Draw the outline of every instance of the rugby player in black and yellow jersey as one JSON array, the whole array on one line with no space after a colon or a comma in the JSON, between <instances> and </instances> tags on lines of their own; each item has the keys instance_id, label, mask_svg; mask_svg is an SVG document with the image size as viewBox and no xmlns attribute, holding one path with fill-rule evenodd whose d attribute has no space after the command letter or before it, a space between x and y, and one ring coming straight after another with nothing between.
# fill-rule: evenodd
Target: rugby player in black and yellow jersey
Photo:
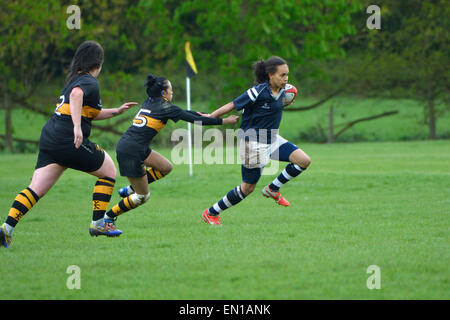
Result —
<instances>
[{"instance_id":1,"label":"rugby player in black and yellow jersey","mask_svg":"<svg viewBox=\"0 0 450 320\"><path fill-rule=\"evenodd\" d=\"M39 153L35 169L30 185L19 193L15 198L6 220L0 229L0 246L8 247L11 243L13 230L21 219L50 189L57 181L67 168L86 172L98 178L93 191L93 219L89 231L91 235L117 236L121 234L115 228L104 223L103 218L113 191L117 171L111 157L100 147L89 140L92 121L106 119L121 114L137 103L129 101L118 108L102 109L97 78L102 68L104 53L102 47L95 41L86 41L79 46L72 60L70 74L60 96L54 113L44 126L41 132L39 147Z\"/></svg>"},{"instance_id":2,"label":"rugby player in black and yellow jersey","mask_svg":"<svg viewBox=\"0 0 450 320\"><path fill-rule=\"evenodd\" d=\"M105 214L104 221L112 224L116 217L143 204L149 199L150 195L148 184L160 179L167 175L173 169L170 161L149 147L153 139L169 120L176 122L182 120L197 124L206 125L235 124L240 117L233 115L223 119L203 116L195 111L186 111L171 103L173 95L171 82L167 78L148 75L145 85L148 97L142 105L131 125L118 142L116 153L121 176L127 177L132 185L120 189L119 193L123 198L118 204L114 206Z\"/></svg>"}]
</instances>

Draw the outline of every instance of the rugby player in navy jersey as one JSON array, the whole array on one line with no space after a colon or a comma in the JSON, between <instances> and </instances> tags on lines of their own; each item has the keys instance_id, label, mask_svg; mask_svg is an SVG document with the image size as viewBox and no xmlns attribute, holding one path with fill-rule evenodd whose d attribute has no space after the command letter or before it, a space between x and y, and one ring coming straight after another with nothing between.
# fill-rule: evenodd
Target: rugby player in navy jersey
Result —
<instances>
[{"instance_id":1,"label":"rugby player in navy jersey","mask_svg":"<svg viewBox=\"0 0 450 320\"><path fill-rule=\"evenodd\" d=\"M173 91L171 83L167 78L148 75L145 85L148 97L135 117L131 125L123 135L117 144L116 151L120 174L128 178L130 185L119 190L119 195L124 198L104 215L104 222L112 225L118 216L145 203L150 198L149 184L166 176L173 169L170 161L154 150L150 148L151 141L164 127L168 120L177 121L182 120L203 125L236 124L239 118L236 114L223 119L203 116L194 111L186 111L172 104Z\"/></svg>"},{"instance_id":2,"label":"rugby player in navy jersey","mask_svg":"<svg viewBox=\"0 0 450 320\"><path fill-rule=\"evenodd\" d=\"M102 67L104 56L103 48L95 41L86 41L79 46L73 58L66 84L62 91L54 113L44 126L41 132L38 157L31 183L16 196L5 222L0 228L0 245L7 248L11 243L13 230L21 219L51 188L61 176L66 169L70 168L88 173L98 178L93 191L93 217L89 231L91 235L118 236L120 233L112 227L104 223L103 218L113 191L117 170L111 157L100 147L88 139L90 134L92 121L107 119L123 113L137 103L133 102L127 102L118 108L104 109L102 107L97 79Z\"/></svg>"},{"instance_id":3,"label":"rugby player in navy jersey","mask_svg":"<svg viewBox=\"0 0 450 320\"><path fill-rule=\"evenodd\" d=\"M280 188L290 180L296 177L308 167L311 161L308 155L295 145L280 136L278 132L284 106L284 88L288 81L289 68L285 60L279 57L273 57L255 63L254 70L256 85L249 89L231 102L211 113L210 117L220 117L234 110L242 110L242 119L238 137L240 141L240 147L242 183L229 191L225 196L209 208L203 211L202 218L207 224L220 225L221 221L219 214L223 211L239 203L254 190L264 168L270 159L288 162L285 168L273 182L263 188L262 194L273 199L281 206L290 206L289 202L280 194Z\"/></svg>"}]
</instances>

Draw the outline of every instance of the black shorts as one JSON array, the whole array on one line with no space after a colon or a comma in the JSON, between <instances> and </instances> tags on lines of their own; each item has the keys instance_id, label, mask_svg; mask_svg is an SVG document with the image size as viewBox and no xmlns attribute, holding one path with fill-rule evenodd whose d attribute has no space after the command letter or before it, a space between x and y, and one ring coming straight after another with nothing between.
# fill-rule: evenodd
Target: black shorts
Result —
<instances>
[{"instance_id":1,"label":"black shorts","mask_svg":"<svg viewBox=\"0 0 450 320\"><path fill-rule=\"evenodd\" d=\"M84 138L82 145L77 150L73 143L64 144L52 149L44 149L40 148L35 170L53 163L66 167L85 172L92 172L98 170L103 164L105 157L105 153L103 149L96 144Z\"/></svg>"},{"instance_id":2,"label":"black shorts","mask_svg":"<svg viewBox=\"0 0 450 320\"><path fill-rule=\"evenodd\" d=\"M138 178L146 175L146 167L144 161L150 154L152 150L148 147L143 147L128 141L121 139L118 143L116 150L116 157L118 162L120 175L123 176L135 178Z\"/></svg>"}]
</instances>

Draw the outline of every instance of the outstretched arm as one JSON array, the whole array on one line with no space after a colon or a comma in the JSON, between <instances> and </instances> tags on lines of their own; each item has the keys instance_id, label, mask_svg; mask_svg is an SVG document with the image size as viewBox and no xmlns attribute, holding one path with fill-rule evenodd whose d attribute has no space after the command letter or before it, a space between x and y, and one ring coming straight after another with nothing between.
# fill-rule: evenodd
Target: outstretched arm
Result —
<instances>
[{"instance_id":1,"label":"outstretched arm","mask_svg":"<svg viewBox=\"0 0 450 320\"><path fill-rule=\"evenodd\" d=\"M136 102L129 102L125 103L121 106L117 108L102 109L99 113L93 120L101 120L108 119L123 113L129 109L133 106L139 104Z\"/></svg>"},{"instance_id":2,"label":"outstretched arm","mask_svg":"<svg viewBox=\"0 0 450 320\"><path fill-rule=\"evenodd\" d=\"M210 125L231 124L236 124L239 118L240 117L232 115L224 119L220 118L216 118L205 116L203 116L194 111L191 111L183 110L180 119L193 123L196 122L201 122L202 125Z\"/></svg>"},{"instance_id":3,"label":"outstretched arm","mask_svg":"<svg viewBox=\"0 0 450 320\"><path fill-rule=\"evenodd\" d=\"M218 125L222 124L223 120L204 116L200 115L194 111L192 111L182 110L181 116L180 119L189 122L193 123L196 122L201 122L202 125Z\"/></svg>"},{"instance_id":4,"label":"outstretched arm","mask_svg":"<svg viewBox=\"0 0 450 320\"><path fill-rule=\"evenodd\" d=\"M235 109L235 106L233 102L230 102L212 112L210 115L210 117L215 118L219 118Z\"/></svg>"}]
</instances>

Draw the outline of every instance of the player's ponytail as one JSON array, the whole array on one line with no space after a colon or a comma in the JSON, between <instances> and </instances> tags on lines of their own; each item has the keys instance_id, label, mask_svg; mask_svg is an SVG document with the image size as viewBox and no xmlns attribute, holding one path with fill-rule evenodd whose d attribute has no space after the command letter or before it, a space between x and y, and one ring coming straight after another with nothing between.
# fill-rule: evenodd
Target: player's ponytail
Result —
<instances>
[{"instance_id":1,"label":"player's ponytail","mask_svg":"<svg viewBox=\"0 0 450 320\"><path fill-rule=\"evenodd\" d=\"M150 74L148 74L144 85L146 88L147 95L151 98L156 98L161 96L161 92L169 87L168 81L166 78L162 77L154 76Z\"/></svg>"},{"instance_id":2,"label":"player's ponytail","mask_svg":"<svg viewBox=\"0 0 450 320\"><path fill-rule=\"evenodd\" d=\"M80 45L76 51L71 63L70 70L69 75L68 73L66 84L68 84L77 74L84 73L88 72L94 69L100 68L102 66L104 59L104 53L103 49L100 44L94 41L85 41Z\"/></svg>"},{"instance_id":3,"label":"player's ponytail","mask_svg":"<svg viewBox=\"0 0 450 320\"><path fill-rule=\"evenodd\" d=\"M269 74L274 74L277 70L278 66L281 65L286 64L285 60L279 57L276 56L272 56L274 57L271 57L265 61L261 59L254 64L254 70L255 80L256 84L263 83L269 80Z\"/></svg>"}]
</instances>

